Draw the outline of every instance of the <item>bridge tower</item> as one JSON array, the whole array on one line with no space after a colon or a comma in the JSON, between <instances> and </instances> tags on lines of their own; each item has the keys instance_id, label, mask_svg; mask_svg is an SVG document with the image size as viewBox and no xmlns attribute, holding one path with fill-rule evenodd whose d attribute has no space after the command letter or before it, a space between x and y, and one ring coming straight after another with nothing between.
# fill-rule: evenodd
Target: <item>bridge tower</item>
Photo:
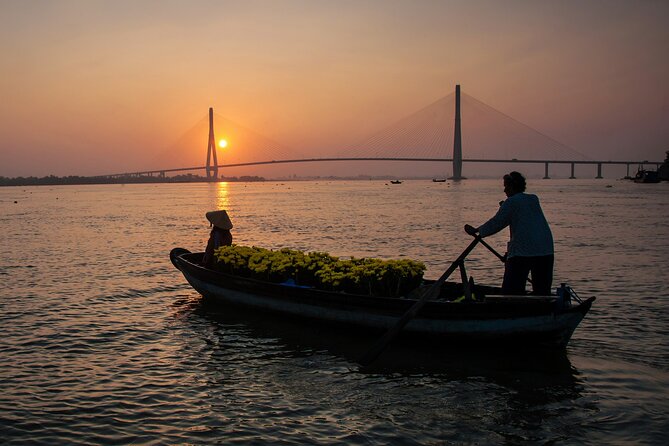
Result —
<instances>
[{"instance_id":1,"label":"bridge tower","mask_svg":"<svg viewBox=\"0 0 669 446\"><path fill-rule=\"evenodd\" d=\"M215 181L218 176L218 166L216 148L216 141L214 136L213 121L213 108L209 108L209 133L207 153L206 171L207 179L211 181ZM212 156L213 154L213 167L211 164Z\"/></svg>"},{"instance_id":2,"label":"bridge tower","mask_svg":"<svg viewBox=\"0 0 669 446\"><path fill-rule=\"evenodd\" d=\"M460 85L456 85L455 98L455 121L454 134L453 159L453 176L449 179L458 180L465 179L462 175L462 158L461 135L460 97Z\"/></svg>"}]
</instances>

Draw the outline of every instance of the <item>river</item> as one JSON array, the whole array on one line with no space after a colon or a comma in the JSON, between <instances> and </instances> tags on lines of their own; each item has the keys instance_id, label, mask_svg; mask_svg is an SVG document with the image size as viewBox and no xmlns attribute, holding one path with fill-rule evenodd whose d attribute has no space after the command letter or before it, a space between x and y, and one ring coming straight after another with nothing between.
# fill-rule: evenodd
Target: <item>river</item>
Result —
<instances>
[{"instance_id":1,"label":"river","mask_svg":"<svg viewBox=\"0 0 669 446\"><path fill-rule=\"evenodd\" d=\"M442 183L414 180L395 185L382 181L269 181L261 183L223 183L0 187L0 238L4 254L0 262L0 432L1 444L403 444L664 444L669 434L669 255L669 183L643 184L612 180L528 180L528 192L538 194L554 234L556 254L555 282L569 282L582 297L597 296L597 300L564 352L538 354L510 348L499 351L393 346L373 369L360 369L354 359L370 342L345 333L207 306L168 260L173 246L202 251L208 237L207 210L228 209L234 224L234 243L327 252L335 255L416 259L427 263L426 277L437 277L471 241L461 229L465 223L479 225L494 213L503 196L501 180L474 180ZM499 261L480 245L470 256L466 266L478 283L500 283L503 272ZM503 252L507 233L488 238L489 243Z\"/></svg>"}]
</instances>

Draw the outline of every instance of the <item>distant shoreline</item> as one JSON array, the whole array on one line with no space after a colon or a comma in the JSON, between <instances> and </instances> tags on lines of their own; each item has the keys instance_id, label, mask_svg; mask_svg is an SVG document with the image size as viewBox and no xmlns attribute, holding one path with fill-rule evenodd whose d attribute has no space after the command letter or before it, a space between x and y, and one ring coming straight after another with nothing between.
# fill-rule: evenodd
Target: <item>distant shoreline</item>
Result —
<instances>
[{"instance_id":1,"label":"distant shoreline","mask_svg":"<svg viewBox=\"0 0 669 446\"><path fill-rule=\"evenodd\" d=\"M282 182L305 181L391 181L395 180L408 181L412 180L431 181L436 177L424 176L411 176L399 177L391 175L326 176L296 176L269 178L258 176L221 177L213 181L205 177L194 175L182 175L171 177L145 176L138 177L128 176L111 178L107 177L73 176L60 177L51 175L43 177L16 177L12 178L0 176L0 187L23 186L83 185L110 184L132 184L195 183L226 182ZM497 176L470 176L469 180L480 179L497 179ZM632 180L633 176L625 178L608 178L608 180ZM451 183L455 180L442 178L439 182ZM528 177L534 180L544 180L538 177ZM552 179L565 179L569 177L555 177Z\"/></svg>"},{"instance_id":2,"label":"distant shoreline","mask_svg":"<svg viewBox=\"0 0 669 446\"><path fill-rule=\"evenodd\" d=\"M70 176L60 177L51 175L43 177L20 177L10 178L0 176L0 186L29 186L52 185L77 185L100 184L144 184L173 183L205 183L213 181L205 177L194 175L182 175L170 177L146 176L101 177L79 176ZM360 175L358 176L327 176L283 177L266 179L265 177L256 176L222 177L212 182L254 182L277 181L337 181L364 180L387 181L399 179L398 177L387 175L380 176ZM433 177L403 177L402 180L431 180Z\"/></svg>"},{"instance_id":3,"label":"distant shoreline","mask_svg":"<svg viewBox=\"0 0 669 446\"><path fill-rule=\"evenodd\" d=\"M127 176L110 178L106 177L71 176L59 177L51 175L44 177L18 177L12 178L0 177L0 186L29 186L52 185L77 185L100 184L135 184L158 183L187 183L210 182L210 180L205 177L193 175L182 175L171 177L159 177L143 176L139 177ZM242 176L238 177L224 177L217 180L219 182L259 182L266 181L265 177L253 176Z\"/></svg>"}]
</instances>

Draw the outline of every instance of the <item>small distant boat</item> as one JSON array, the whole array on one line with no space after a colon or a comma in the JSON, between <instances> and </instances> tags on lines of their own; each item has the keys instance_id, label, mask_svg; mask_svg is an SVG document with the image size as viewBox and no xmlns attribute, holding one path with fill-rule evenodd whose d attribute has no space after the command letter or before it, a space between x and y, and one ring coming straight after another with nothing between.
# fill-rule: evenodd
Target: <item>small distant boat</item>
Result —
<instances>
[{"instance_id":1,"label":"small distant boat","mask_svg":"<svg viewBox=\"0 0 669 446\"><path fill-rule=\"evenodd\" d=\"M633 180L636 183L659 183L661 180L659 176L657 171L655 171L640 169L637 173Z\"/></svg>"},{"instance_id":2,"label":"small distant boat","mask_svg":"<svg viewBox=\"0 0 669 446\"><path fill-rule=\"evenodd\" d=\"M446 182L446 179L441 179L433 178L432 181L435 182Z\"/></svg>"},{"instance_id":3,"label":"small distant boat","mask_svg":"<svg viewBox=\"0 0 669 446\"><path fill-rule=\"evenodd\" d=\"M402 184L402 181L400 180L391 180L391 182L390 180L391 184Z\"/></svg>"}]
</instances>

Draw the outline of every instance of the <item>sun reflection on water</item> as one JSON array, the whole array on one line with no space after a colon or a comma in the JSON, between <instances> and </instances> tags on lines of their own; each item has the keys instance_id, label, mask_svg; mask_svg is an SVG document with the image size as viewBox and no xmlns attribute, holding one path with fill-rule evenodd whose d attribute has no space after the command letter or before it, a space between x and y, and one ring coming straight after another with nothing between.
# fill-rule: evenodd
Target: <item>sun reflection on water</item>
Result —
<instances>
[{"instance_id":1,"label":"sun reflection on water","mask_svg":"<svg viewBox=\"0 0 669 446\"><path fill-rule=\"evenodd\" d=\"M216 190L216 208L220 210L229 210L229 197L230 199L229 192L230 186L228 182L218 182Z\"/></svg>"}]
</instances>

